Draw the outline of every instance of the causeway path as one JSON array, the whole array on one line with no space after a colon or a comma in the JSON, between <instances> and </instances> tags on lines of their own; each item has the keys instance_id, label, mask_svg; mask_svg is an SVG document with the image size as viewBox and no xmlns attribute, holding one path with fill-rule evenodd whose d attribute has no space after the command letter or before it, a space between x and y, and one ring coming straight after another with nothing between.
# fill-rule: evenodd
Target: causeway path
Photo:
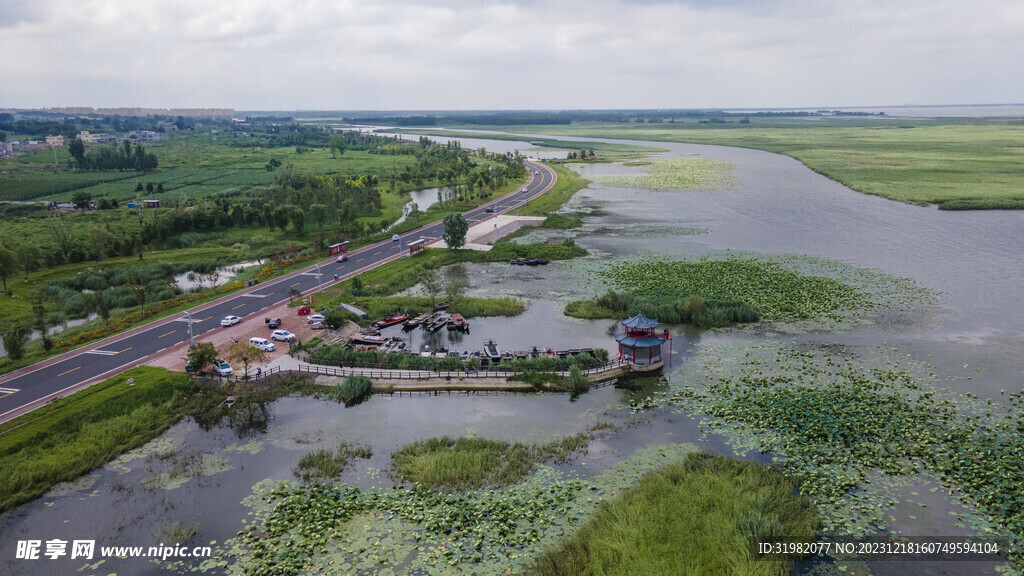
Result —
<instances>
[{"instance_id":1,"label":"causeway path","mask_svg":"<svg viewBox=\"0 0 1024 576\"><path fill-rule=\"evenodd\" d=\"M0 377L0 422L6 421L32 410L58 397L62 397L136 366L146 364L165 350L189 341L188 321L183 313L161 319L23 368ZM427 244L443 235L443 223L435 222L403 234L401 242L386 240L349 252L349 261L340 263L333 257L320 262L321 277L313 264L295 272L233 293L190 309L194 336L198 342L205 333L220 328L220 320L229 314L245 318L290 299L293 288L305 294L317 291L319 286L335 284L334 274L340 281L401 257L400 245L406 254L410 244L424 238ZM551 189L558 179L554 171L544 165L526 161L529 179L523 188L463 213L471 225L514 210Z\"/></svg>"}]
</instances>

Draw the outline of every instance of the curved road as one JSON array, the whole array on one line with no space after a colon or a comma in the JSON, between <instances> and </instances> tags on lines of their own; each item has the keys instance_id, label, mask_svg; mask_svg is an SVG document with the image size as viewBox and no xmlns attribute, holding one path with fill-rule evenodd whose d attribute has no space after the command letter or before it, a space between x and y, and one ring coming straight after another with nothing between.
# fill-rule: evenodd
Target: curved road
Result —
<instances>
[{"instance_id":1,"label":"curved road","mask_svg":"<svg viewBox=\"0 0 1024 576\"><path fill-rule=\"evenodd\" d=\"M148 361L166 349L189 341L188 321L182 315L176 314L61 355L40 362L0 377L0 423L32 410L57 397L61 397ZM305 294L318 290L318 278L315 266L311 265L296 272L223 297L191 309L194 335L197 340L206 332L220 328L220 320L229 314L244 317L291 299L290 290L297 289ZM526 161L530 176L523 194L522 189L462 214L471 225L515 209L551 189L557 179L554 172L545 166ZM399 243L387 240L349 253L349 261L337 264L333 258L320 262L323 286L334 284L334 273L342 280L400 257ZM420 239L437 239L443 234L443 223L437 222L403 234L401 244L406 250L410 243ZM492 207L493 213L485 212Z\"/></svg>"}]
</instances>

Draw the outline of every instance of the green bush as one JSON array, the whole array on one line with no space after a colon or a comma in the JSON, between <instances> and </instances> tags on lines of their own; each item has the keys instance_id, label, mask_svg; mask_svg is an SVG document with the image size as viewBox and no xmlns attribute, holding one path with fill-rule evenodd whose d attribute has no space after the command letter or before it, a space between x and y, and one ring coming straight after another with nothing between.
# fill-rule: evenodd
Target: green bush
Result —
<instances>
[{"instance_id":1,"label":"green bush","mask_svg":"<svg viewBox=\"0 0 1024 576\"><path fill-rule=\"evenodd\" d=\"M360 375L351 375L344 380L341 390L341 395L343 400L347 406L353 405L362 401L369 396L372 386L372 381L368 377Z\"/></svg>"}]
</instances>

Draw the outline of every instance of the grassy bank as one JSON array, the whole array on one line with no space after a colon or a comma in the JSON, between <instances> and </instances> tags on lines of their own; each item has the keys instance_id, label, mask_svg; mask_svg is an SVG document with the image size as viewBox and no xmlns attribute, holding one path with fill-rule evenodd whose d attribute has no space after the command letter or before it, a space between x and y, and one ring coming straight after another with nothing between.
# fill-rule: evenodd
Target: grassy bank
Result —
<instances>
[{"instance_id":1,"label":"grassy bank","mask_svg":"<svg viewBox=\"0 0 1024 576\"><path fill-rule=\"evenodd\" d=\"M333 345L319 348L310 355L310 363L337 366L358 366L402 370L462 370L466 367L480 369L481 360L472 358L466 361L453 357L440 358L424 357L414 354L396 354L372 350L363 350L349 349L342 345ZM489 369L522 372L552 372L569 370L574 366L583 369L594 368L607 361L608 353L605 349L597 349L598 359L588 354L578 354L563 358L551 358L547 357L524 359L502 360L499 364L490 364Z\"/></svg>"},{"instance_id":2,"label":"grassy bank","mask_svg":"<svg viewBox=\"0 0 1024 576\"><path fill-rule=\"evenodd\" d=\"M681 575L731 574L786 575L793 564L790 558L777 555L760 556L756 551L759 542L812 542L820 521L806 498L797 495L794 483L775 469L716 455L693 453L679 464L671 464L649 474L619 498L602 503L594 517L559 547L549 549L537 560L532 573L538 576L666 574Z\"/></svg>"},{"instance_id":3,"label":"grassy bank","mask_svg":"<svg viewBox=\"0 0 1024 576\"><path fill-rule=\"evenodd\" d=\"M109 461L118 454L137 447L159 435L185 415L207 410L223 401L224 392L214 389L204 389L190 382L186 375L149 367L140 367L52 403L0 426L0 507L2 511L37 498L58 483L69 481Z\"/></svg>"},{"instance_id":4,"label":"grassy bank","mask_svg":"<svg viewBox=\"0 0 1024 576\"><path fill-rule=\"evenodd\" d=\"M721 145L754 148L791 156L812 169L860 192L920 205L941 203L951 200L971 200L979 208L992 201L1018 201L1024 199L1024 158L1018 144L1024 132L1024 127L1007 122L986 120L976 123L960 119L938 120L916 119L872 119L868 121L831 120L824 119L815 121L751 118L749 124L699 124L694 121L654 124L581 123L570 126L521 126L515 130L555 135L599 137Z\"/></svg>"},{"instance_id":5,"label":"grassy bank","mask_svg":"<svg viewBox=\"0 0 1024 576\"><path fill-rule=\"evenodd\" d=\"M337 478L353 459L358 458L367 459L372 456L372 450L364 446L355 446L342 442L336 450L323 449L308 453L301 457L293 472L298 478L307 483L314 482L331 481Z\"/></svg>"},{"instance_id":6,"label":"grassy bank","mask_svg":"<svg viewBox=\"0 0 1024 576\"><path fill-rule=\"evenodd\" d=\"M463 138L478 139L482 138L507 141L526 141L533 146L558 150L577 151L581 149L592 150L597 157L614 159L642 157L649 153L656 152L664 152L662 148L618 143L598 142L582 142L567 140L560 140L549 138L527 137L520 135L497 132L482 135L478 132L460 132L456 130L409 129L393 129L395 133L432 136L443 138ZM497 130L509 130L507 126Z\"/></svg>"}]
</instances>

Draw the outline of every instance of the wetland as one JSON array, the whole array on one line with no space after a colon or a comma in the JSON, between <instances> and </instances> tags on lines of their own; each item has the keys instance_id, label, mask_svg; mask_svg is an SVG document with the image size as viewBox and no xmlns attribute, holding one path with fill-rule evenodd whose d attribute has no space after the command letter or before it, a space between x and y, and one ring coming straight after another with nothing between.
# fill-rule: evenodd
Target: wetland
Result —
<instances>
[{"instance_id":1,"label":"wetland","mask_svg":"<svg viewBox=\"0 0 1024 576\"><path fill-rule=\"evenodd\" d=\"M528 572L548 547L558 546L640 479L700 451L776 466L797 482L821 519L825 538L873 533L1000 538L1022 530L1020 412L1024 310L1017 303L1024 238L1021 212L952 212L858 194L789 158L755 150L659 142L651 160L701 158L729 171L727 184L667 189L625 177L644 173L645 165L570 163L593 184L574 195L561 212L582 221L577 228L533 230L512 242L528 244L572 240L588 254L531 271L498 262L467 262L468 296L508 296L528 304L521 316L474 319L472 336L445 333L436 337L461 349L493 337L506 348L593 346L613 349L612 320L571 318L563 313L569 303L636 284L645 270L680 270L691 264L739 261L772 279L798 273L819 278L832 304L794 313L761 304L762 322L712 330L677 325L664 378L592 390L586 394L376 395L351 409L329 399L288 396L211 427L183 420L149 443L2 516L3 539L94 537L107 544L155 545L171 528L198 524L191 541L213 545L216 557L202 563L161 565L113 558L84 572L140 574L198 569L210 573L291 573L271 566L335 573L442 574ZM542 446L591 433L586 445L561 458L535 463L523 480L449 494L394 480L391 455L431 438L481 438L500 443L508 455L516 445ZM954 574L965 567L978 574L1015 573L1021 557L975 563L841 563L820 559L800 568L818 574ZM333 482L304 484L294 470L305 455L322 451L336 461L342 446L360 447L360 455L331 470ZM60 574L86 566L65 561L40 562L28 569L5 559L3 574Z\"/></svg>"}]
</instances>

